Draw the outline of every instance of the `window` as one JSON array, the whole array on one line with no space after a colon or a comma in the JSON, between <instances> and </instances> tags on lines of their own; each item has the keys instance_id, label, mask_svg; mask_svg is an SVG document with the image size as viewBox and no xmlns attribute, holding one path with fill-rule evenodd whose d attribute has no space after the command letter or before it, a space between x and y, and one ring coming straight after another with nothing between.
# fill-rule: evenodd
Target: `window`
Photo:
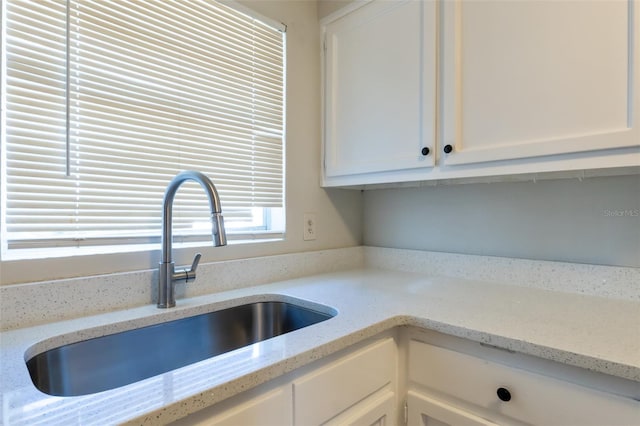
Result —
<instances>
[{"instance_id":1,"label":"window","mask_svg":"<svg viewBox=\"0 0 640 426\"><path fill-rule=\"evenodd\" d=\"M167 184L180 170L195 169L209 175L219 191L229 239L281 238L283 230L284 90L284 26L252 15L239 7L209 0L177 2L157 0L55 0L47 1L5 0L3 4L2 65L2 233L3 257L34 248L115 245L159 242L162 197ZM177 241L210 240L207 200L198 184L186 183L179 191L174 204L174 233Z\"/></svg>"}]
</instances>

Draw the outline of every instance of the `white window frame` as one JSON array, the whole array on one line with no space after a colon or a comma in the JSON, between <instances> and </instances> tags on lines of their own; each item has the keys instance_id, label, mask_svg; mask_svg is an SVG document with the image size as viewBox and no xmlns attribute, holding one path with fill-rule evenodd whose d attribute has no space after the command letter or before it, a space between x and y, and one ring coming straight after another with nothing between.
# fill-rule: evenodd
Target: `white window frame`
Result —
<instances>
[{"instance_id":1,"label":"white window frame","mask_svg":"<svg viewBox=\"0 0 640 426\"><path fill-rule=\"evenodd\" d=\"M100 244L95 244L95 240L88 244L81 240L72 246L54 247L50 246L48 241L43 242L44 247L40 247L37 241L22 247L18 245L16 249L9 250L3 236L1 260L41 259L51 257L70 257L78 255L86 255L112 253L126 253L156 250L159 246L160 227L157 235L152 237L115 239L108 237L102 239ZM272 223L278 225L274 232L265 228L264 221L259 221L268 214L256 208L257 213L250 227L246 227L241 231L234 232L233 221L226 220L229 225L228 236L231 243L261 242L275 241L284 239L285 225L284 202L284 163L285 145L284 130L286 126L286 121L283 117L283 136L282 145L283 203L282 208L272 209L270 214L274 215ZM253 17L284 32L286 28L284 25L259 15L247 8L237 3L230 1L222 2L243 13ZM7 186L6 167L3 166L0 199L3 207L1 221L3 235L6 235L7 227L4 208L7 202ZM206 246L210 244L197 237L184 236L177 236L174 247L196 247ZM5 166L7 159L7 154L3 144L6 139L6 131L5 120L6 108L2 112L3 117L2 136L3 145L1 162ZM283 36L283 68L286 70L286 41ZM2 105L6 105L6 95L3 83L2 100ZM3 0L3 20L6 19L6 1ZM283 84L283 98L286 99L285 85L286 77L285 73ZM3 61L3 82L6 74L6 61ZM3 47L2 51L5 52L6 37L2 37ZM287 103L283 100L283 116ZM224 198L222 202L224 215ZM5 27L3 21L3 33Z\"/></svg>"}]
</instances>

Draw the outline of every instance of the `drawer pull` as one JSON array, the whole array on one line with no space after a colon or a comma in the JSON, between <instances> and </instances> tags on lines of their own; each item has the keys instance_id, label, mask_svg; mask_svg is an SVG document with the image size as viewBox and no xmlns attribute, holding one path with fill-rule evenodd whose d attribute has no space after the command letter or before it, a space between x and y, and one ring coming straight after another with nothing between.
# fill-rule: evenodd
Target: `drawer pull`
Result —
<instances>
[{"instance_id":1,"label":"drawer pull","mask_svg":"<svg viewBox=\"0 0 640 426\"><path fill-rule=\"evenodd\" d=\"M421 154L424 156L425 156L429 155L430 151L431 150L427 147L423 147L421 150Z\"/></svg>"},{"instance_id":2,"label":"drawer pull","mask_svg":"<svg viewBox=\"0 0 640 426\"><path fill-rule=\"evenodd\" d=\"M511 394L509 390L505 388L502 387L497 389L497 394L498 398L502 401L507 402L511 400Z\"/></svg>"}]
</instances>

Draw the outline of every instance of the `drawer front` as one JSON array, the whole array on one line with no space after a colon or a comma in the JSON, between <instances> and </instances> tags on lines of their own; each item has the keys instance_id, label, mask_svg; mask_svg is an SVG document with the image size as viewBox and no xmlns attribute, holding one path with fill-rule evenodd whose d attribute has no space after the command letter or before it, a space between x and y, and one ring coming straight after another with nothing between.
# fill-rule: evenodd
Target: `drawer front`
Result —
<instances>
[{"instance_id":1,"label":"drawer front","mask_svg":"<svg viewBox=\"0 0 640 426\"><path fill-rule=\"evenodd\" d=\"M412 340L409 349L409 381L433 391L434 395L464 401L487 410L529 423L551 425L640 425L640 402L616 396L538 374L506 366L461 353ZM497 392L502 387L501 396L509 401L502 401Z\"/></svg>"},{"instance_id":2,"label":"drawer front","mask_svg":"<svg viewBox=\"0 0 640 426\"><path fill-rule=\"evenodd\" d=\"M294 423L308 425L324 423L383 387L394 381L397 363L396 346L393 338L388 338L361 349L294 381L293 385L294 395Z\"/></svg>"}]
</instances>

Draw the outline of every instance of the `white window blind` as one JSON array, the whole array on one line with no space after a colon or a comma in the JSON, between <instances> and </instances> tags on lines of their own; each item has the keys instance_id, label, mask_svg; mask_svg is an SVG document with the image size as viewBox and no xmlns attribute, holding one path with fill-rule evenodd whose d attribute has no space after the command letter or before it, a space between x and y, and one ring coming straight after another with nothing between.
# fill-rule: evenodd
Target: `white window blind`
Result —
<instances>
[{"instance_id":1,"label":"white window blind","mask_svg":"<svg viewBox=\"0 0 640 426\"><path fill-rule=\"evenodd\" d=\"M165 186L181 170L199 170L211 178L219 191L228 234L250 232L254 236L269 232L269 212L283 208L284 72L284 30L212 0L193 1L135 0L53 0L45 1L5 0L3 4L3 249L15 248L125 243L138 239L147 240L160 235L161 204ZM187 183L179 191L174 204L174 235L209 236L208 204L199 184Z\"/></svg>"}]
</instances>

